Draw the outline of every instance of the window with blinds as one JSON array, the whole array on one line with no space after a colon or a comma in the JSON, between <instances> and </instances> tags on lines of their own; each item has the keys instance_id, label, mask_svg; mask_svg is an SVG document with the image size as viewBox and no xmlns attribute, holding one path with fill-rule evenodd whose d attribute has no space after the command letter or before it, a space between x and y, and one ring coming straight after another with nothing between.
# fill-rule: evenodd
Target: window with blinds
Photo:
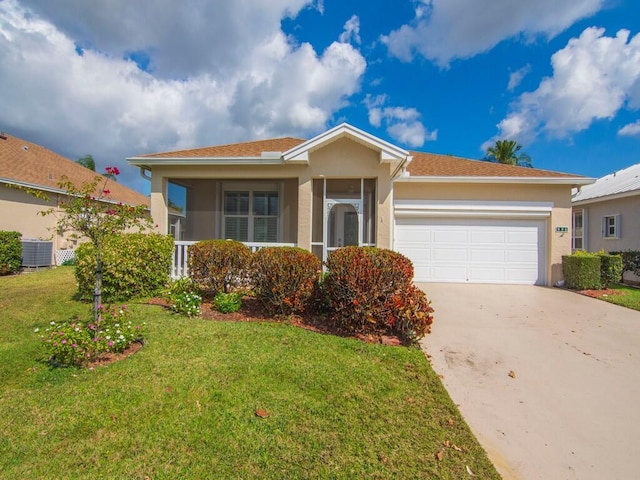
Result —
<instances>
[{"instance_id":1,"label":"window with blinds","mask_svg":"<svg viewBox=\"0 0 640 480\"><path fill-rule=\"evenodd\" d=\"M279 193L275 191L224 191L224 238L241 241L262 242L278 242Z\"/></svg>"}]
</instances>

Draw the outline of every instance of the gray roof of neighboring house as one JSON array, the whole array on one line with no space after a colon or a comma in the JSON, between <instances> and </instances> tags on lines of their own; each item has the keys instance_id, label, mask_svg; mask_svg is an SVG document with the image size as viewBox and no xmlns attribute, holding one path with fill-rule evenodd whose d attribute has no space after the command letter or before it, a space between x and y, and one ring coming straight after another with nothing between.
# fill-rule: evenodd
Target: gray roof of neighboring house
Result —
<instances>
[{"instance_id":1,"label":"gray roof of neighboring house","mask_svg":"<svg viewBox=\"0 0 640 480\"><path fill-rule=\"evenodd\" d=\"M582 186L580 190L573 196L572 200L574 203L616 195L627 194L636 194L640 195L640 163L612 173L598 179L593 184Z\"/></svg>"}]
</instances>

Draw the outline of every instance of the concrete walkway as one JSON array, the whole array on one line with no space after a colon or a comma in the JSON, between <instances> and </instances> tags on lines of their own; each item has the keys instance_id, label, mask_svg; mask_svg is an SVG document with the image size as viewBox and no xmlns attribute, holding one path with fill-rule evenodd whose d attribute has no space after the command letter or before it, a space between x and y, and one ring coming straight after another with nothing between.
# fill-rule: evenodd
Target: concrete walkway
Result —
<instances>
[{"instance_id":1,"label":"concrete walkway","mask_svg":"<svg viewBox=\"0 0 640 480\"><path fill-rule=\"evenodd\" d=\"M640 479L640 313L567 291L542 287L452 284L420 284L435 308L433 332L421 342L436 372L440 374L449 393L504 479L609 479Z\"/></svg>"}]
</instances>

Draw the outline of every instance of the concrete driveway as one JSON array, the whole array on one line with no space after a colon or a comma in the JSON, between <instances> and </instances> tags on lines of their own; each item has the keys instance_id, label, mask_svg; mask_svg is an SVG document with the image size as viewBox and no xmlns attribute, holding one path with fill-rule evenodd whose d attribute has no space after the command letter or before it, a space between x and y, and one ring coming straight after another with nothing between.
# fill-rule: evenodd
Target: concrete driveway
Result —
<instances>
[{"instance_id":1,"label":"concrete driveway","mask_svg":"<svg viewBox=\"0 0 640 480\"><path fill-rule=\"evenodd\" d=\"M625 479L640 478L640 313L567 291L542 287L453 284L420 284L435 309L432 333L422 340L422 344L449 393L504 479Z\"/></svg>"}]
</instances>

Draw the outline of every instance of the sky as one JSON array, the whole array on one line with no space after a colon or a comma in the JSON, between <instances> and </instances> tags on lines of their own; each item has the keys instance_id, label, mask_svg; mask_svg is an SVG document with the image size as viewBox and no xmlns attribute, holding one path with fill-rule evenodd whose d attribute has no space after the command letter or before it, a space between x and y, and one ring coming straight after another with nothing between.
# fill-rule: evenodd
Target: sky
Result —
<instances>
[{"instance_id":1,"label":"sky","mask_svg":"<svg viewBox=\"0 0 640 480\"><path fill-rule=\"evenodd\" d=\"M107 166L119 166L121 182L147 195L150 186L124 158L140 154L287 136L310 138L344 121L403 148L480 159L488 146L500 139L516 140L531 157L533 167L598 177L640 162L640 14L636 0L371 0L365 1L313 0L0 0L0 130L43 146L73 160L91 153L100 172Z\"/></svg>"}]
</instances>

